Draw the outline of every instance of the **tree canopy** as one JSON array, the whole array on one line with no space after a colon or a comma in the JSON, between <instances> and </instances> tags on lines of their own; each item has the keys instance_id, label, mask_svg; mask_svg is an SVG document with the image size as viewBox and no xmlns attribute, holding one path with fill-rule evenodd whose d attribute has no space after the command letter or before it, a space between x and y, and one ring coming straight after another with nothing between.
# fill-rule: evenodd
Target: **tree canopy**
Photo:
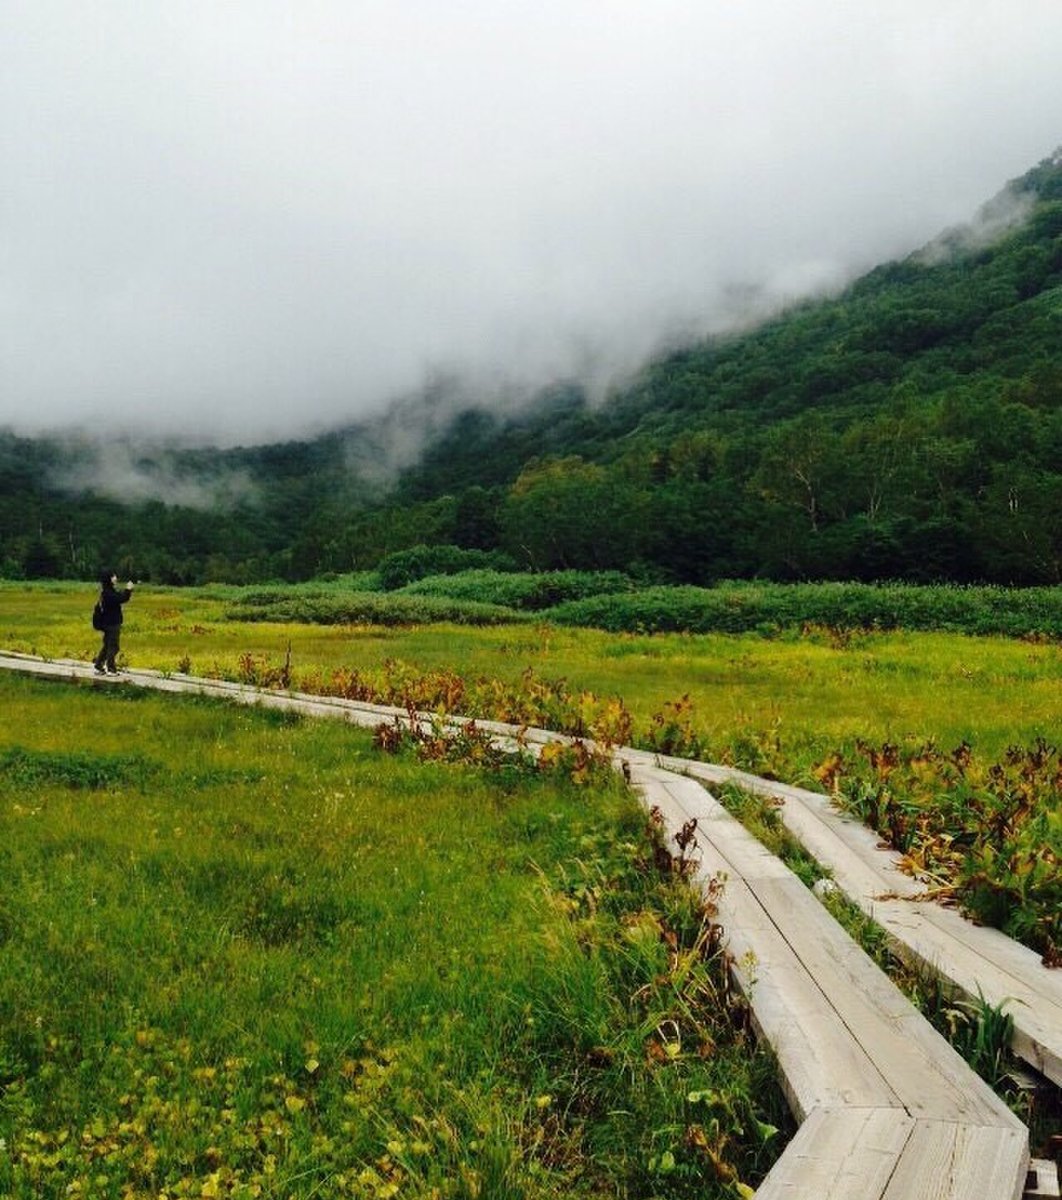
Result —
<instances>
[{"instance_id":1,"label":"tree canopy","mask_svg":"<svg viewBox=\"0 0 1062 1200\"><path fill-rule=\"evenodd\" d=\"M701 584L722 577L944 580L1037 584L1062 582L1062 156L1058 153L1009 186L977 226L949 232L905 260L880 265L834 298L802 303L747 333L711 339L659 358L601 404L593 405L576 385L550 388L515 414L469 404L429 440L422 458L383 489L358 470L373 431L363 424L303 442L229 450L168 450L160 463L144 450L138 467L160 479L159 496L145 500L72 484L95 451L90 443L24 438L0 430L0 575L84 576L103 564L161 581L295 579L372 566L387 555L424 543L500 552L533 569L632 567L658 579ZM198 486L202 501L192 504L174 480ZM1008 208L1024 215L1010 224L992 220Z\"/></svg>"}]
</instances>

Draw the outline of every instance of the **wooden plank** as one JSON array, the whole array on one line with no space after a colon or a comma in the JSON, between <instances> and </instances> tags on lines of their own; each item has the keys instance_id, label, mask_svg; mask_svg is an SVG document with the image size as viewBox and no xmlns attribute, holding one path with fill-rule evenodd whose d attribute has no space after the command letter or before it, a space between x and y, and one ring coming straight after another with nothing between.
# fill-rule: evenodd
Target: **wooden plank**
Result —
<instances>
[{"instance_id":1,"label":"wooden plank","mask_svg":"<svg viewBox=\"0 0 1062 1200\"><path fill-rule=\"evenodd\" d=\"M1058 1167L1054 1160L1040 1159L1031 1159L1029 1166L1029 1178L1022 1200L1057 1200L1062 1194L1059 1185L1059 1174Z\"/></svg>"},{"instance_id":2,"label":"wooden plank","mask_svg":"<svg viewBox=\"0 0 1062 1200\"><path fill-rule=\"evenodd\" d=\"M1029 1158L1027 1139L1017 1131L963 1125L938 1121L918 1121L881 1200L1021 1200L1026 1180Z\"/></svg>"},{"instance_id":3,"label":"wooden plank","mask_svg":"<svg viewBox=\"0 0 1062 1200\"><path fill-rule=\"evenodd\" d=\"M884 900L891 893L914 898L924 891L918 881L898 870L899 854L876 848L874 833L834 808L826 796L722 768L689 767L693 775L749 785L754 779L757 792L784 799L780 814L787 827L820 863L830 869L842 891L885 929L899 953L945 979L970 999L981 997L996 1008L1004 1004L1014 1021L1013 1051L1057 1084L1062 1085L1062 972L1047 970L1035 953L995 930L973 924L955 911L935 904Z\"/></svg>"},{"instance_id":4,"label":"wooden plank","mask_svg":"<svg viewBox=\"0 0 1062 1200\"><path fill-rule=\"evenodd\" d=\"M780 811L787 828L832 872L842 891L877 920L879 912L900 915L905 906L884 900L891 892L915 898L925 893L918 881L892 868L896 854L868 847L865 835L873 833L833 807L824 795L788 788L792 794ZM895 929L898 936L920 930L942 948L936 964L938 972L950 978L951 954L955 953L955 965L977 958L994 967L1004 977L994 989L997 1004L1011 994L1029 1002L1030 1011L1045 1004L1052 1006L1052 1020L1062 1021L1062 972L1044 969L1039 955L995 929L974 924L955 910L933 902L912 902L905 911L918 916ZM851 856L856 856L861 868L851 869ZM934 930L923 929L927 922ZM851 852L846 862L845 849Z\"/></svg>"},{"instance_id":5,"label":"wooden plank","mask_svg":"<svg viewBox=\"0 0 1062 1200\"><path fill-rule=\"evenodd\" d=\"M979 946L970 946L977 932L996 933L973 926L954 913L931 905L913 905L900 901L870 903L865 908L886 932L898 955L917 966L943 978L966 997L1003 1008L1014 1020L1012 1047L1019 1056L1057 1084L1062 1085L1062 1009L1052 993L1056 978L1036 961L1031 966L1048 978L1030 983L1027 970L1020 963L1017 970L1002 969L979 952Z\"/></svg>"},{"instance_id":6,"label":"wooden plank","mask_svg":"<svg viewBox=\"0 0 1062 1200\"><path fill-rule=\"evenodd\" d=\"M778 1060L784 1091L799 1121L817 1108L846 1106L897 1108L901 1102L883 1080L864 1047L860 1046L789 946L746 882L702 829L695 835L699 865L694 877L705 887L717 875L725 878L717 919L725 931L735 976L750 1005L756 1029L772 1048ZM632 777L650 805L658 808L672 834L689 819L690 808L677 800L662 773L636 767Z\"/></svg>"},{"instance_id":7,"label":"wooden plank","mask_svg":"<svg viewBox=\"0 0 1062 1200\"><path fill-rule=\"evenodd\" d=\"M850 1030L875 1063L881 1075L915 1114L954 1118L961 1114L985 1123L1017 1121L981 1081L971 1082L970 1070L897 989L841 929L806 888L772 856L773 869L762 870L764 848L706 792L695 800L688 791L666 781L660 787L674 800L677 792L684 799L676 804L679 820L694 812L701 822L700 831L720 857L709 866L748 880L755 890L756 900ZM776 944L760 920L754 930L756 943ZM750 918L744 907L736 919L747 924ZM774 960L781 961L781 953L775 948ZM826 1071L832 1073L826 1049Z\"/></svg>"},{"instance_id":8,"label":"wooden plank","mask_svg":"<svg viewBox=\"0 0 1062 1200\"><path fill-rule=\"evenodd\" d=\"M747 885L733 878L727 882L718 918L727 934L727 948L733 959L733 971L748 1001L756 1029L774 1051L794 1113L801 1120L815 1108L842 1106L900 1108L902 1101L890 1087L866 1047L862 1045L824 995L819 982L812 977L765 914Z\"/></svg>"},{"instance_id":9,"label":"wooden plank","mask_svg":"<svg viewBox=\"0 0 1062 1200\"><path fill-rule=\"evenodd\" d=\"M786 881L766 880L756 883L757 895L810 974L818 981L848 1028L864 1047L880 1072L913 1116L945 1120L967 1120L980 1125L1022 1129L1021 1123L891 982L841 929L796 877Z\"/></svg>"},{"instance_id":10,"label":"wooden plank","mask_svg":"<svg viewBox=\"0 0 1062 1200\"><path fill-rule=\"evenodd\" d=\"M808 806L802 799L789 796L782 800L779 814L786 828L816 860L829 869L838 883L849 897L863 896L869 899L885 894L896 894L912 898L925 892L926 885L902 871L899 865L901 856L894 851L883 849L877 834L850 818Z\"/></svg>"},{"instance_id":11,"label":"wooden plank","mask_svg":"<svg viewBox=\"0 0 1062 1200\"><path fill-rule=\"evenodd\" d=\"M893 1091L915 1115L953 1120L962 1117L983 1124L1021 1125L984 1083L974 1077L964 1062L832 919L812 894L772 857L773 869L762 870L764 848L715 801L689 781L683 786L656 775L654 797L668 796L661 810L671 809L673 822L681 823L694 813L700 822L697 842L710 872L724 871L747 882L755 892L755 904L775 927L774 931L747 902L736 908L731 926L746 931L752 951L762 959L761 947L772 947L764 975L784 967L787 991L795 997L800 970L785 955L794 950L804 967ZM843 1067L830 1061L830 1043L824 1043L821 1067L829 1077L840 1078L852 1065L847 1053ZM804 990L798 1003L809 1005L805 1013L796 1008L797 1019L807 1021L820 1000ZM653 776L639 767L636 779ZM744 942L742 933L734 937L736 949ZM834 1043L844 1048L844 1037ZM787 951L779 947L778 933Z\"/></svg>"},{"instance_id":12,"label":"wooden plank","mask_svg":"<svg viewBox=\"0 0 1062 1200\"><path fill-rule=\"evenodd\" d=\"M785 1153L775 1164L756 1191L756 1200L881 1200L914 1128L915 1121L902 1112L867 1109L834 1110L825 1108L812 1113L796 1133Z\"/></svg>"},{"instance_id":13,"label":"wooden plank","mask_svg":"<svg viewBox=\"0 0 1062 1200\"><path fill-rule=\"evenodd\" d=\"M692 762L687 768L692 776L714 784L729 782L761 796L781 801L780 814L785 825L814 856L816 845L824 856L819 861L833 869L836 857L839 869L853 870L858 862L880 883L868 885L877 892L894 891L902 895L914 896L924 891L924 886L901 869L902 854L882 846L880 836L857 819L836 809L826 796L774 781L764 780L744 772Z\"/></svg>"},{"instance_id":14,"label":"wooden plank","mask_svg":"<svg viewBox=\"0 0 1062 1200\"><path fill-rule=\"evenodd\" d=\"M696 819L700 830L727 858L733 871L748 880L763 878L786 878L791 874L786 865L745 829L743 825L694 780L662 773L660 784L682 807L690 819Z\"/></svg>"},{"instance_id":15,"label":"wooden plank","mask_svg":"<svg viewBox=\"0 0 1062 1200\"><path fill-rule=\"evenodd\" d=\"M948 934L955 944L965 947L970 953L991 963L1003 974L1027 987L1038 997L1039 1001L1050 1005L1052 1011L1062 1016L1062 970L1044 968L1039 955L994 928L975 925L955 910L927 902L923 902L915 906L920 915L936 929Z\"/></svg>"},{"instance_id":16,"label":"wooden plank","mask_svg":"<svg viewBox=\"0 0 1062 1200\"><path fill-rule=\"evenodd\" d=\"M1047 970L1037 954L994 929L975 925L953 910L934 903L880 899L889 892L918 893L918 883L904 876L900 886L889 857L880 854L876 876L862 852L848 853L852 846L850 834L839 819L810 814L802 801L787 800L781 814L787 826L819 861L832 869L836 881L845 894L885 929L900 954L944 978L970 999L982 998L994 1007L1005 1006L1014 1021L1013 1050L1057 1084L1062 1085L1062 972Z\"/></svg>"},{"instance_id":17,"label":"wooden plank","mask_svg":"<svg viewBox=\"0 0 1062 1200\"><path fill-rule=\"evenodd\" d=\"M884 851L871 844L876 836L850 816L840 812L821 794L771 783L770 790L787 798L780 811L783 821L798 837L807 829L809 838L820 836L824 849L837 848L835 857L841 858L841 846L860 859L878 879L877 891L869 877L863 893L868 898L877 898L889 891L917 897L925 892L919 882L906 874L891 869L898 857L895 851ZM936 904L918 906L919 913L942 928L949 929L956 938L1012 976L1022 979L1042 997L1062 1009L1062 972L1044 969L1035 953L996 930L970 922L955 911ZM824 865L832 866L835 856L827 852L823 856Z\"/></svg>"}]
</instances>

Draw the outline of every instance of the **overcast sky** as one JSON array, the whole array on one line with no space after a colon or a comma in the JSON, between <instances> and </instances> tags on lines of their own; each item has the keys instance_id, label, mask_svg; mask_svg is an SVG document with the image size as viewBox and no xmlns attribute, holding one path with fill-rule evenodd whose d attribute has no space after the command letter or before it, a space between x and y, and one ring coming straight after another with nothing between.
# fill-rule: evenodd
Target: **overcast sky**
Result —
<instances>
[{"instance_id":1,"label":"overcast sky","mask_svg":"<svg viewBox=\"0 0 1062 1200\"><path fill-rule=\"evenodd\" d=\"M981 202L1062 144L1062 0L290 0L0 0L0 425L177 431L226 439L259 440L356 418L439 373L464 372L488 389L582 373L599 385L620 376L663 342L713 328L754 296L791 297L920 246L946 226L970 219Z\"/></svg>"}]
</instances>

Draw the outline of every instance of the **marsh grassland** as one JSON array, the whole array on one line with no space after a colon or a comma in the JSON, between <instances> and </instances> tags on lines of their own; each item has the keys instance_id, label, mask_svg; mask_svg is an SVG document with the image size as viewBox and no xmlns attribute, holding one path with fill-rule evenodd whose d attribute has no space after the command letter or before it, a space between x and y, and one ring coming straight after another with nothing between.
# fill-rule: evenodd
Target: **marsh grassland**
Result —
<instances>
[{"instance_id":1,"label":"marsh grassland","mask_svg":"<svg viewBox=\"0 0 1062 1200\"><path fill-rule=\"evenodd\" d=\"M378 1197L742 1196L770 1164L785 1120L769 1067L728 1010L722 974L703 917L683 887L656 872L644 818L630 797L600 774L586 783L512 764L487 770L380 755L367 734L194 700L0 679L0 939L6 968L0 983L0 1192L20 1196L353 1196ZM1051 956L1060 944L1062 821L1055 736L1062 725L1062 649L1057 641L807 626L764 634L615 634L524 619L503 624L332 624L232 619L248 606L240 589L144 589L128 608L124 660L136 665L531 723L738 765L837 793L970 908ZM8 650L89 659L91 586L0 584L0 644Z\"/></svg>"},{"instance_id":2,"label":"marsh grassland","mask_svg":"<svg viewBox=\"0 0 1062 1200\"><path fill-rule=\"evenodd\" d=\"M257 668L278 670L289 659L293 684L329 687L336 673L359 672L383 686L431 675L460 677L469 692L480 679L518 687L529 668L540 680L563 681L570 692L619 697L632 715L635 733L648 730L654 716L687 694L691 697L690 727L712 755L755 755L754 746L779 743L789 769L805 775L831 750L861 738L871 743L929 740L949 749L965 740L986 756L1000 755L1008 745L1052 738L1062 725L1062 643L1057 638L1017 639L936 632L870 632L819 627L761 635L612 633L533 622L484 626L449 623L421 623L390 626L232 620L232 614L247 610L238 588L160 589L144 586L129 607L124 637L127 661L137 666L237 677ZM54 657L90 658L98 639L87 624L94 595L92 585L0 583L0 647Z\"/></svg>"},{"instance_id":3,"label":"marsh grassland","mask_svg":"<svg viewBox=\"0 0 1062 1200\"><path fill-rule=\"evenodd\" d=\"M344 1196L382 1197L735 1196L760 1176L775 1154L784 1118L769 1064L728 1011L722 974L702 913L684 886L656 871L642 811L607 775L588 786L519 766L487 771L380 754L367 732L194 699L3 678L0 687L0 941L0 1193L17 1197Z\"/></svg>"},{"instance_id":4,"label":"marsh grassland","mask_svg":"<svg viewBox=\"0 0 1062 1200\"><path fill-rule=\"evenodd\" d=\"M561 626L514 611L512 624L406 623L403 593L349 591L375 583L354 577L288 588L143 589L130 607L125 646L136 665L214 675L256 683L531 724L735 765L834 793L976 916L1025 941L1052 962L1062 954L1062 773L1057 743L1062 725L1062 644L1056 635L1027 633L1020 638L925 630L869 630L845 623L845 613L882 612L897 601L892 590L829 585L733 592L779 614L797 611L802 598L843 623L770 626L768 632L733 634L619 633ZM0 584L0 645L52 656L89 657L96 642L87 622L93 589L79 585ZM1008 599L1002 590L902 589L903 609L926 621L975 627ZM1057 604L1043 590L1011 594L1013 609L1052 628ZM367 598L382 624L331 624L353 597ZM299 621L273 619L288 610L302 615ZM440 580L453 592L461 575Z\"/></svg>"}]
</instances>

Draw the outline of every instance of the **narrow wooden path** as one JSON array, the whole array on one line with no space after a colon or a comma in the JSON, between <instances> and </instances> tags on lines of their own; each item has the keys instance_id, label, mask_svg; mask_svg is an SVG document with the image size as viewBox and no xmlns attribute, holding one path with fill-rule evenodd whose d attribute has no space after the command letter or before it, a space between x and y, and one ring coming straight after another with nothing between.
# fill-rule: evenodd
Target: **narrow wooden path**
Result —
<instances>
[{"instance_id":1,"label":"narrow wooden path","mask_svg":"<svg viewBox=\"0 0 1062 1200\"><path fill-rule=\"evenodd\" d=\"M781 1081L801 1128L756 1194L764 1200L1021 1200L1028 1183L1028 1131L911 1005L831 917L808 889L736 821L702 785L728 781L782 798L784 819L835 874L840 885L914 955L964 986L952 958L962 959L963 979L988 996L980 981L1000 972L1025 988L1022 1002L1038 1019L1023 1025L1023 1041L1037 1066L1057 1080L1062 1013L1055 1010L1058 975L1030 972L1029 953L993 931L978 930L972 940L950 927L969 924L951 912L912 898L919 888L872 844L873 835L834 813L825 798L723 768L623 749L615 752L648 806L659 809L672 836L694 819L699 882L725 878L719 918L727 936L735 977L748 998L755 1026L777 1054ZM58 680L128 685L199 694L375 726L383 720L407 717L403 710L324 697L265 691L237 684L148 671L127 671L116 680L100 678L85 664L0 653L0 668ZM492 722L477 723L501 739L512 740L516 728ZM529 730L526 739L536 746L560 737L546 730ZM981 934L991 935L991 953L981 950Z\"/></svg>"},{"instance_id":2,"label":"narrow wooden path","mask_svg":"<svg viewBox=\"0 0 1062 1200\"><path fill-rule=\"evenodd\" d=\"M995 929L973 924L954 910L925 897L926 887L900 869L900 854L883 848L877 835L856 819L839 811L825 795L760 778L734 769L676 759L660 759L660 764L711 785L732 784L778 802L781 819L798 841L822 865L828 868L841 891L883 928L900 956L941 976L968 999L982 999L994 1007L1004 1007L1014 1020L1013 1052L1057 1085L1062 1087L1062 970L1044 968L1039 956Z\"/></svg>"},{"instance_id":3,"label":"narrow wooden path","mask_svg":"<svg viewBox=\"0 0 1062 1200\"><path fill-rule=\"evenodd\" d=\"M695 781L658 768L633 765L633 783L679 827L696 818L700 878L725 877L718 919L727 932L734 973L748 996L755 1024L776 1053L785 1091L801 1129L757 1192L760 1200L799 1196L819 1200L874 1200L1021 1197L1028 1163L1027 1130L827 913L812 892Z\"/></svg>"}]
</instances>

